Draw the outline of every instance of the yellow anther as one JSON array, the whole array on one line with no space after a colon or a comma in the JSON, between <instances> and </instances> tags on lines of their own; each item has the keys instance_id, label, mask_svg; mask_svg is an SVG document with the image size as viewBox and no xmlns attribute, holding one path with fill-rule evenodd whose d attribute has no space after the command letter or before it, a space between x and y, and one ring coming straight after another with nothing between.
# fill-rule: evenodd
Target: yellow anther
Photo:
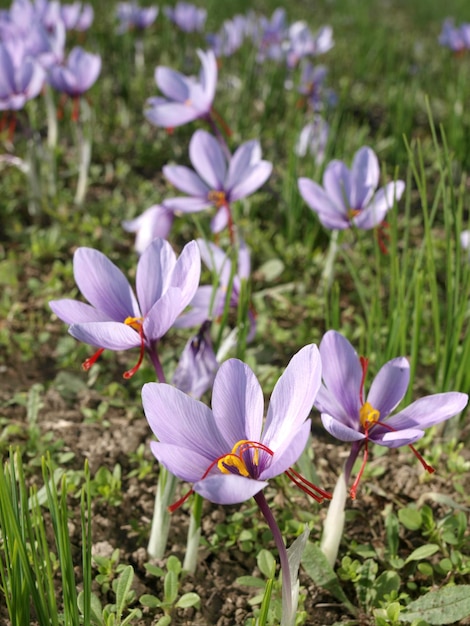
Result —
<instances>
[{"instance_id":1,"label":"yellow anther","mask_svg":"<svg viewBox=\"0 0 470 626\"><path fill-rule=\"evenodd\" d=\"M190 99L188 99L184 101L184 105L188 107L192 106L192 100Z\"/></svg>"},{"instance_id":2,"label":"yellow anther","mask_svg":"<svg viewBox=\"0 0 470 626\"><path fill-rule=\"evenodd\" d=\"M348 217L350 220L359 215L362 212L358 209L349 209L347 213Z\"/></svg>"},{"instance_id":3,"label":"yellow anther","mask_svg":"<svg viewBox=\"0 0 470 626\"><path fill-rule=\"evenodd\" d=\"M370 426L378 422L380 418L380 412L372 406L369 402L365 402L360 409L359 414L362 427L366 429Z\"/></svg>"},{"instance_id":4,"label":"yellow anther","mask_svg":"<svg viewBox=\"0 0 470 626\"><path fill-rule=\"evenodd\" d=\"M143 318L141 317L133 317L129 316L124 320L124 324L130 326L135 330L139 332L141 328L143 322Z\"/></svg>"},{"instance_id":5,"label":"yellow anther","mask_svg":"<svg viewBox=\"0 0 470 626\"><path fill-rule=\"evenodd\" d=\"M229 468L233 468L237 470L238 474L247 477L250 475L243 457L244 453L248 450L254 450L253 458L251 460L254 465L258 465L259 457L259 448L261 444L247 440L239 440L233 447L231 453L228 454L220 458L216 464L221 472L226 474L231 473Z\"/></svg>"},{"instance_id":6,"label":"yellow anther","mask_svg":"<svg viewBox=\"0 0 470 626\"><path fill-rule=\"evenodd\" d=\"M216 208L220 208L226 204L226 199L225 192L223 191L211 190L208 194L208 200L213 203L216 207Z\"/></svg>"}]
</instances>

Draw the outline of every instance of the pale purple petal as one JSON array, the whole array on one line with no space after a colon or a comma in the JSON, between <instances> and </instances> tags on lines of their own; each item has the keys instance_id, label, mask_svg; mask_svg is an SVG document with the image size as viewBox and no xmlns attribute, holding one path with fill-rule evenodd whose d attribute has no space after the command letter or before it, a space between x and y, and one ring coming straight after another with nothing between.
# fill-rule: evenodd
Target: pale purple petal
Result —
<instances>
[{"instance_id":1,"label":"pale purple petal","mask_svg":"<svg viewBox=\"0 0 470 626\"><path fill-rule=\"evenodd\" d=\"M215 234L219 233L224 230L227 226L229 221L229 211L227 207L223 206L215 212L217 213L212 217L210 225L211 232Z\"/></svg>"},{"instance_id":2,"label":"pale purple petal","mask_svg":"<svg viewBox=\"0 0 470 626\"><path fill-rule=\"evenodd\" d=\"M456 415L464 409L467 404L468 400L467 394L456 392L445 392L424 397L417 400L403 410L387 419L385 423L395 430L400 430L414 428L425 429L448 419Z\"/></svg>"},{"instance_id":3,"label":"pale purple petal","mask_svg":"<svg viewBox=\"0 0 470 626\"><path fill-rule=\"evenodd\" d=\"M69 329L69 333L78 340L91 345L112 350L126 350L141 345L141 339L138 332L128 325L116 322L89 322L91 323L72 324Z\"/></svg>"},{"instance_id":4,"label":"pale purple petal","mask_svg":"<svg viewBox=\"0 0 470 626\"><path fill-rule=\"evenodd\" d=\"M174 218L174 213L164 205L153 205L147 209L139 216L132 220L126 220L122 222L123 228L128 232L136 232L135 249L141 255L147 247L155 238L160 237L166 239L170 233Z\"/></svg>"},{"instance_id":5,"label":"pale purple petal","mask_svg":"<svg viewBox=\"0 0 470 626\"><path fill-rule=\"evenodd\" d=\"M138 304L131 287L123 273L105 255L98 251L90 248L81 247L76 250L73 263L75 280L82 294L91 304L116 321L123 322L129 316L140 316Z\"/></svg>"},{"instance_id":6,"label":"pale purple petal","mask_svg":"<svg viewBox=\"0 0 470 626\"><path fill-rule=\"evenodd\" d=\"M337 420L342 422L359 431L360 427L359 414L353 419L347 413L344 407L340 403L334 394L333 394L323 385L321 385L317 394L314 405L322 413L327 413L334 416Z\"/></svg>"},{"instance_id":7,"label":"pale purple petal","mask_svg":"<svg viewBox=\"0 0 470 626\"><path fill-rule=\"evenodd\" d=\"M353 161L351 171L351 185L349 198L352 209L360 209L366 205L370 200L379 182L380 171L377 157L372 149L368 147L363 147L356 152Z\"/></svg>"},{"instance_id":8,"label":"pale purple petal","mask_svg":"<svg viewBox=\"0 0 470 626\"><path fill-rule=\"evenodd\" d=\"M213 503L226 505L242 503L255 495L267 486L267 482L252 479L241 476L231 474L223 475L213 475L194 484L192 489Z\"/></svg>"},{"instance_id":9,"label":"pale purple petal","mask_svg":"<svg viewBox=\"0 0 470 626\"><path fill-rule=\"evenodd\" d=\"M360 392L362 376L362 368L358 356L349 341L336 331L328 331L324 336L320 345L320 351L322 362L322 373L324 383L328 390L343 407L350 420L348 425L354 427L359 417L360 401Z\"/></svg>"},{"instance_id":10,"label":"pale purple petal","mask_svg":"<svg viewBox=\"0 0 470 626\"><path fill-rule=\"evenodd\" d=\"M245 173L245 177L235 184L229 191L229 197L230 201L235 201L251 194L261 187L264 184L271 174L273 165L267 161L261 161Z\"/></svg>"},{"instance_id":11,"label":"pale purple petal","mask_svg":"<svg viewBox=\"0 0 470 626\"><path fill-rule=\"evenodd\" d=\"M375 427L371 429L369 434L370 440L377 444L390 448L395 448L407 445L413 444L424 436L424 431L417 429L404 429L397 432L389 431L375 432Z\"/></svg>"},{"instance_id":12,"label":"pale purple petal","mask_svg":"<svg viewBox=\"0 0 470 626\"><path fill-rule=\"evenodd\" d=\"M198 239L197 241L200 251L202 260L209 270L219 277L219 284L222 286L227 287L230 279L231 267L231 263L227 254L214 244L203 239Z\"/></svg>"},{"instance_id":13,"label":"pale purple petal","mask_svg":"<svg viewBox=\"0 0 470 626\"><path fill-rule=\"evenodd\" d=\"M152 307L144 319L143 328L145 336L148 341L156 341L162 337L172 326L177 318L185 307L182 290L175 287L170 287Z\"/></svg>"},{"instance_id":14,"label":"pale purple petal","mask_svg":"<svg viewBox=\"0 0 470 626\"><path fill-rule=\"evenodd\" d=\"M158 461L173 474L182 480L193 483L201 479L213 460L210 455L200 454L192 448L188 448L178 444L171 444L152 441L150 444L151 450Z\"/></svg>"},{"instance_id":15,"label":"pale purple petal","mask_svg":"<svg viewBox=\"0 0 470 626\"><path fill-rule=\"evenodd\" d=\"M333 160L327 166L323 176L323 186L326 194L338 209L340 213L346 216L349 209L355 207L350 203L351 183L351 175L349 170L343 162L338 160Z\"/></svg>"},{"instance_id":16,"label":"pale purple petal","mask_svg":"<svg viewBox=\"0 0 470 626\"><path fill-rule=\"evenodd\" d=\"M310 433L311 425L311 420L306 420L302 426L297 431L295 436L290 441L289 445L282 451L273 455L273 460L270 466L260 473L259 480L265 480L280 475L296 463L304 450L307 444Z\"/></svg>"},{"instance_id":17,"label":"pale purple petal","mask_svg":"<svg viewBox=\"0 0 470 626\"><path fill-rule=\"evenodd\" d=\"M260 441L263 421L264 403L263 394L259 383L249 366L237 359L229 359L222 364L215 378L212 395L212 409L219 428L225 439L231 443L229 452L235 444L241 440Z\"/></svg>"},{"instance_id":18,"label":"pale purple petal","mask_svg":"<svg viewBox=\"0 0 470 626\"><path fill-rule=\"evenodd\" d=\"M170 244L165 239L154 239L141 256L137 265L136 278L136 289L142 315L146 316L155 303L160 298L167 288L172 274L176 264L176 256Z\"/></svg>"},{"instance_id":19,"label":"pale purple petal","mask_svg":"<svg viewBox=\"0 0 470 626\"><path fill-rule=\"evenodd\" d=\"M217 61L214 53L211 49L206 52L199 50L197 52L202 66L200 74L200 81L204 92L206 104L210 108L215 96L218 72Z\"/></svg>"},{"instance_id":20,"label":"pale purple petal","mask_svg":"<svg viewBox=\"0 0 470 626\"><path fill-rule=\"evenodd\" d=\"M158 104L146 109L143 113L148 121L156 126L167 128L171 128L180 126L199 117L199 112L193 107L189 105L176 103L171 101L164 104Z\"/></svg>"},{"instance_id":21,"label":"pale purple petal","mask_svg":"<svg viewBox=\"0 0 470 626\"><path fill-rule=\"evenodd\" d=\"M304 347L293 356L285 370L277 382L272 393L263 434L262 442L276 454L282 454L296 436L299 429L307 418L311 410L321 383L321 363L319 350L315 344L311 344Z\"/></svg>"},{"instance_id":22,"label":"pale purple petal","mask_svg":"<svg viewBox=\"0 0 470 626\"><path fill-rule=\"evenodd\" d=\"M310 208L317 213L321 222L325 228L342 230L348 228L350 224L346 212L342 206L337 206L326 193L322 187L313 181L307 178L298 178L298 185L301 196Z\"/></svg>"},{"instance_id":23,"label":"pale purple petal","mask_svg":"<svg viewBox=\"0 0 470 626\"><path fill-rule=\"evenodd\" d=\"M158 66L155 71L154 77L157 85L161 92L168 98L180 103L184 103L189 97L188 78L176 71L164 66Z\"/></svg>"},{"instance_id":24,"label":"pale purple petal","mask_svg":"<svg viewBox=\"0 0 470 626\"><path fill-rule=\"evenodd\" d=\"M169 165L163 167L163 173L169 182L180 191L192 196L201 197L207 200L207 196L210 189L193 170L184 166L167 166Z\"/></svg>"},{"instance_id":25,"label":"pale purple petal","mask_svg":"<svg viewBox=\"0 0 470 626\"><path fill-rule=\"evenodd\" d=\"M232 447L224 440L212 413L208 407L172 386L164 383L146 383L142 389L142 399L145 415L154 434L160 442L184 448L193 451L203 457L213 460L230 452Z\"/></svg>"},{"instance_id":26,"label":"pale purple petal","mask_svg":"<svg viewBox=\"0 0 470 626\"><path fill-rule=\"evenodd\" d=\"M364 208L353 220L354 224L359 228L364 229L369 229L373 228L382 222L385 218L387 213L393 206L394 200L398 201L401 197L405 188L405 184L403 181L389 182L386 186L378 190L367 207Z\"/></svg>"},{"instance_id":27,"label":"pale purple petal","mask_svg":"<svg viewBox=\"0 0 470 626\"><path fill-rule=\"evenodd\" d=\"M408 387L410 375L409 363L405 357L398 357L386 363L379 371L373 381L368 394L367 400L374 408L380 412L380 419L382 420L394 410L402 400Z\"/></svg>"},{"instance_id":28,"label":"pale purple petal","mask_svg":"<svg viewBox=\"0 0 470 626\"><path fill-rule=\"evenodd\" d=\"M351 442L365 439L365 435L344 424L333 417L323 412L321 416L322 423L325 429L334 437L345 442Z\"/></svg>"},{"instance_id":29,"label":"pale purple petal","mask_svg":"<svg viewBox=\"0 0 470 626\"><path fill-rule=\"evenodd\" d=\"M226 171L226 160L219 143L211 134L203 130L198 130L193 135L190 142L189 153L191 162L194 168L199 175L209 186L212 190L223 190Z\"/></svg>"},{"instance_id":30,"label":"pale purple petal","mask_svg":"<svg viewBox=\"0 0 470 626\"><path fill-rule=\"evenodd\" d=\"M212 207L213 203L205 199L200 198L186 197L182 196L182 197L167 198L164 202L167 207L176 213L190 213L199 212Z\"/></svg>"},{"instance_id":31,"label":"pale purple petal","mask_svg":"<svg viewBox=\"0 0 470 626\"><path fill-rule=\"evenodd\" d=\"M235 151L230 161L226 181L226 188L231 189L245 178L254 165L258 164L261 160L261 148L258 140L252 140L244 143Z\"/></svg>"},{"instance_id":32,"label":"pale purple petal","mask_svg":"<svg viewBox=\"0 0 470 626\"><path fill-rule=\"evenodd\" d=\"M180 303L182 310L190 303L194 296L199 285L201 269L201 260L199 248L196 241L191 241L185 245L177 261L171 276L171 287L177 287L181 290Z\"/></svg>"},{"instance_id":33,"label":"pale purple petal","mask_svg":"<svg viewBox=\"0 0 470 626\"><path fill-rule=\"evenodd\" d=\"M111 318L101 311L85 303L70 299L63 299L59 300L50 301L49 305L53 312L63 321L68 324L94 322L99 322L112 321L112 318Z\"/></svg>"}]
</instances>

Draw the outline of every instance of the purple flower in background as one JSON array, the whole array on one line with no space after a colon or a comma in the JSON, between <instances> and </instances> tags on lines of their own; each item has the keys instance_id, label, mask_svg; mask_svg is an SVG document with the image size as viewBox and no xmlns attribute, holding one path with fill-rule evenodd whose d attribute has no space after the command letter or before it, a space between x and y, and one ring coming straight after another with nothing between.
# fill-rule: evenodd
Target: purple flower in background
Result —
<instances>
[{"instance_id":1,"label":"purple flower in background","mask_svg":"<svg viewBox=\"0 0 470 626\"><path fill-rule=\"evenodd\" d=\"M124 373L124 378L130 378L139 368L146 349L153 361L157 342L168 330L193 297L199 284L200 270L200 253L195 241L188 243L177 258L169 243L162 239L155 239L146 249L138 261L136 275L137 298L123 273L102 252L86 247L78 248L74 255L74 274L77 285L89 304L70 299L56 300L49 303L52 310L59 318L70 325L69 332L75 338L88 344L100 347L96 354L84 362L84 368L89 370L105 348L116 351L140 347L140 357L136 366Z\"/></svg>"},{"instance_id":2,"label":"purple flower in background","mask_svg":"<svg viewBox=\"0 0 470 626\"><path fill-rule=\"evenodd\" d=\"M131 29L144 30L153 24L158 15L158 7L140 8L136 2L121 2L117 4L116 14L120 24L119 23L118 33L123 33Z\"/></svg>"},{"instance_id":3,"label":"purple flower in background","mask_svg":"<svg viewBox=\"0 0 470 626\"><path fill-rule=\"evenodd\" d=\"M206 39L210 48L214 51L216 57L226 57L231 56L234 52L240 48L243 43L247 33L247 17L240 15L236 15L232 19L224 21L218 33L207 35Z\"/></svg>"},{"instance_id":4,"label":"purple flower in background","mask_svg":"<svg viewBox=\"0 0 470 626\"><path fill-rule=\"evenodd\" d=\"M323 187L308 178L299 178L298 184L301 195L312 210L317 213L322 225L330 229L344 230L353 226L362 229L370 229L379 225L384 219L386 214L401 197L405 188L405 183L399 180L388 184L376 191L379 181L380 171L377 157L371 148L363 147L356 152L353 161L352 168L348 169L342 161L334 160L329 163L323 175Z\"/></svg>"},{"instance_id":5,"label":"purple flower in background","mask_svg":"<svg viewBox=\"0 0 470 626\"><path fill-rule=\"evenodd\" d=\"M328 142L329 130L329 124L318 114L313 115L313 121L305 125L301 132L297 143L295 149L296 154L302 157L306 156L307 152L313 156L316 164L321 165L325 158L326 147Z\"/></svg>"},{"instance_id":6,"label":"purple flower in background","mask_svg":"<svg viewBox=\"0 0 470 626\"><path fill-rule=\"evenodd\" d=\"M202 66L198 80L185 76L178 72L163 66L158 66L155 71L155 82L165 97L152 97L147 100L147 108L144 115L153 125L170 128L182 125L190 121L200 118L209 118L217 84L217 63L213 51L204 52L198 49L197 53L201 61Z\"/></svg>"},{"instance_id":7,"label":"purple flower in background","mask_svg":"<svg viewBox=\"0 0 470 626\"><path fill-rule=\"evenodd\" d=\"M228 161L220 144L210 133L199 129L192 136L189 148L189 155L195 171L185 166L164 166L163 171L166 178L178 189L188 194L190 197L178 197L165 200L165 205L175 211L186 213L198 212L214 206L217 211L211 223L212 232L218 233L228 225L231 230L231 203L251 194L265 183L272 171L272 164L261 159L261 149L258 141L254 140L243 143Z\"/></svg>"},{"instance_id":8,"label":"purple flower in background","mask_svg":"<svg viewBox=\"0 0 470 626\"><path fill-rule=\"evenodd\" d=\"M184 349L177 367L174 373L172 382L178 389L191 396L198 399L212 386L219 364L213 349L210 333L211 322L207 319L202 325L197 334L189 339Z\"/></svg>"},{"instance_id":9,"label":"purple flower in background","mask_svg":"<svg viewBox=\"0 0 470 626\"><path fill-rule=\"evenodd\" d=\"M164 10L165 15L181 30L185 32L199 32L203 30L207 15L207 11L192 4L187 2L178 2L174 8L170 7L165 7Z\"/></svg>"},{"instance_id":10,"label":"purple flower in background","mask_svg":"<svg viewBox=\"0 0 470 626\"><path fill-rule=\"evenodd\" d=\"M460 26L456 27L452 18L449 18L444 21L441 32L439 36L439 43L443 46L447 47L457 55L465 51L470 49L470 23L464 23Z\"/></svg>"},{"instance_id":11,"label":"purple flower in background","mask_svg":"<svg viewBox=\"0 0 470 626\"><path fill-rule=\"evenodd\" d=\"M287 34L287 27L286 12L284 8L277 8L273 13L270 20L263 16L259 19L257 31L254 34L255 43L258 47L257 61L262 62L266 59L270 59L278 61L284 58L285 52L283 44Z\"/></svg>"},{"instance_id":12,"label":"purple flower in background","mask_svg":"<svg viewBox=\"0 0 470 626\"><path fill-rule=\"evenodd\" d=\"M315 56L329 51L334 45L332 28L329 26L322 27L314 36L305 22L301 21L297 21L290 26L287 35L287 63L290 68L295 67L301 59L307 56Z\"/></svg>"},{"instance_id":13,"label":"purple flower in background","mask_svg":"<svg viewBox=\"0 0 470 626\"><path fill-rule=\"evenodd\" d=\"M194 491L217 504L233 504L245 501L267 486L268 480L284 473L307 493L319 501L331 496L304 479L291 467L301 455L310 434L309 414L320 384L321 364L317 347L312 344L301 349L292 359L273 390L266 420L263 425L264 400L262 389L252 370L244 363L236 359L229 359L221 365L215 378L212 395L212 410L174 387L166 384L147 383L142 390L143 405L147 420L158 441L151 443L152 452L161 464L180 479L192 483L192 490L170 508L174 511Z\"/></svg>"},{"instance_id":14,"label":"purple flower in background","mask_svg":"<svg viewBox=\"0 0 470 626\"><path fill-rule=\"evenodd\" d=\"M75 30L81 32L88 30L93 22L94 16L94 11L92 6L88 3L84 4L81 2L73 2L72 4L66 5L62 5L60 8L60 15L64 23L67 30Z\"/></svg>"},{"instance_id":15,"label":"purple flower in background","mask_svg":"<svg viewBox=\"0 0 470 626\"><path fill-rule=\"evenodd\" d=\"M217 278L217 284L199 286L190 305L190 310L179 317L175 322L175 326L180 328L193 327L204 323L206 319L220 317L223 313L227 297L229 297L229 306L235 310L238 306L243 280L247 280L250 276L250 251L243 240L239 240L238 257L238 265L237 272L232 276L232 264L227 254L214 244L201 239L197 240L201 254L201 259ZM250 307L248 314L250 329L247 339L252 340L256 330L255 313ZM226 294L231 283L232 290L230 296Z\"/></svg>"},{"instance_id":16,"label":"purple flower in background","mask_svg":"<svg viewBox=\"0 0 470 626\"><path fill-rule=\"evenodd\" d=\"M361 448L365 447L362 466L350 490L351 498L355 498L358 485L368 457L368 442L391 448L409 445L428 473L434 472L412 445L424 435L424 430L456 415L467 405L468 395L457 392L440 393L421 398L394 415L390 415L402 400L408 387L410 376L409 364L406 358L399 357L385 363L371 384L368 395L364 396L364 384L369 360L358 356L349 341L336 331L328 331L323 337L320 346L323 374L323 381L314 404L320 411L323 425L331 435L342 441L351 443L352 447L345 469L345 477L348 482L352 468Z\"/></svg>"},{"instance_id":17,"label":"purple flower in background","mask_svg":"<svg viewBox=\"0 0 470 626\"><path fill-rule=\"evenodd\" d=\"M128 232L136 233L135 248L138 254L142 254L147 247L154 239L159 238L167 239L173 224L174 218L174 212L163 204L157 204L150 207L139 216L131 220L122 221L123 228Z\"/></svg>"},{"instance_id":18,"label":"purple flower in background","mask_svg":"<svg viewBox=\"0 0 470 626\"><path fill-rule=\"evenodd\" d=\"M334 94L330 91L325 90L324 84L328 71L326 67L322 65L315 66L309 62L305 62L303 65L300 82L298 90L305 98L311 108L315 111L322 109L326 100L331 105L335 104L336 100Z\"/></svg>"},{"instance_id":19,"label":"purple flower in background","mask_svg":"<svg viewBox=\"0 0 470 626\"><path fill-rule=\"evenodd\" d=\"M49 78L49 82L53 88L70 96L75 97L79 97L93 85L97 79L101 70L101 59L100 55L86 52L83 48L77 46L72 49L64 66L60 65L56 65L50 69Z\"/></svg>"},{"instance_id":20,"label":"purple flower in background","mask_svg":"<svg viewBox=\"0 0 470 626\"><path fill-rule=\"evenodd\" d=\"M23 108L27 101L37 96L41 90L45 79L45 71L26 51L24 39L9 39L0 43L0 111L16 111Z\"/></svg>"}]
</instances>

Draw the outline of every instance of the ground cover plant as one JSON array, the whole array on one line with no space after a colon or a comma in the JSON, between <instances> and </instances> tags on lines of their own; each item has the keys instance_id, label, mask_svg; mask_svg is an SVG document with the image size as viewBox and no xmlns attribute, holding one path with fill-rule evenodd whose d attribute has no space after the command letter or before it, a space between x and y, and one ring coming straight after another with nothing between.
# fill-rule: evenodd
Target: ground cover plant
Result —
<instances>
[{"instance_id":1,"label":"ground cover plant","mask_svg":"<svg viewBox=\"0 0 470 626\"><path fill-rule=\"evenodd\" d=\"M220 626L278 624L466 624L470 620L469 439L467 396L470 386L469 296L470 292L469 177L470 19L465 1L321 1L154 4L108 3L73 4L16 0L0 12L0 345L2 378L0 384L0 622L7 624L192 624Z\"/></svg>"}]
</instances>

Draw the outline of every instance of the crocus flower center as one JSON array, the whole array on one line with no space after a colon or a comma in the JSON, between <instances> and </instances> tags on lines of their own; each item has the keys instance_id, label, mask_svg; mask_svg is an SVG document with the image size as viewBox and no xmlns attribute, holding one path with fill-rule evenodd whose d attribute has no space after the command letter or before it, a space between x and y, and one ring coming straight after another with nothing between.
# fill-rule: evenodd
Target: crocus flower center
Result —
<instances>
[{"instance_id":1,"label":"crocus flower center","mask_svg":"<svg viewBox=\"0 0 470 626\"><path fill-rule=\"evenodd\" d=\"M239 440L233 447L231 453L225 455L217 460L217 466L220 471L225 474L234 473L247 477L257 478L259 467L259 450L262 450L272 457L273 453L270 449L260 443L247 440Z\"/></svg>"},{"instance_id":2,"label":"crocus flower center","mask_svg":"<svg viewBox=\"0 0 470 626\"><path fill-rule=\"evenodd\" d=\"M347 214L349 219L351 220L355 217L359 215L361 213L360 209L356 209L350 208Z\"/></svg>"},{"instance_id":3,"label":"crocus flower center","mask_svg":"<svg viewBox=\"0 0 470 626\"><path fill-rule=\"evenodd\" d=\"M192 100L188 98L184 101L184 105L188 107L192 106Z\"/></svg>"},{"instance_id":4,"label":"crocus flower center","mask_svg":"<svg viewBox=\"0 0 470 626\"><path fill-rule=\"evenodd\" d=\"M367 431L369 427L378 422L380 417L380 412L372 406L369 402L365 402L361 407L359 413L360 420L361 424L365 431Z\"/></svg>"},{"instance_id":5,"label":"crocus flower center","mask_svg":"<svg viewBox=\"0 0 470 626\"><path fill-rule=\"evenodd\" d=\"M217 209L221 208L222 206L226 206L227 202L226 196L224 191L212 190L208 193L208 200L214 204Z\"/></svg>"},{"instance_id":6,"label":"crocus flower center","mask_svg":"<svg viewBox=\"0 0 470 626\"><path fill-rule=\"evenodd\" d=\"M142 328L143 318L141 317L132 317L128 316L124 321L124 325L125 324L132 327L132 328L138 332L140 332L141 326Z\"/></svg>"}]
</instances>

